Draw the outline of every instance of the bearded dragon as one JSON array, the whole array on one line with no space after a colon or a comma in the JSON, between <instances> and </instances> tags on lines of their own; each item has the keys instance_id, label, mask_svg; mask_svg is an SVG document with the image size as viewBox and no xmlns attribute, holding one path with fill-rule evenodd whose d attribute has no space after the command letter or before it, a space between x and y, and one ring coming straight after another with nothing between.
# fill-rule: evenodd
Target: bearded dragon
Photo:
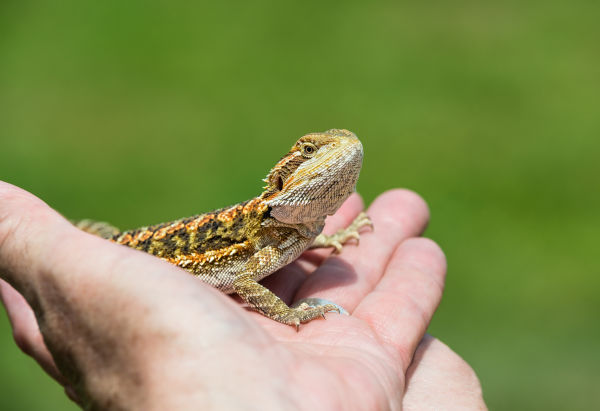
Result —
<instances>
[{"instance_id":1,"label":"bearded dragon","mask_svg":"<svg viewBox=\"0 0 600 411\"><path fill-rule=\"evenodd\" d=\"M75 223L77 227L123 245L149 253L184 269L225 293L237 293L251 308L276 321L298 327L300 323L309 321L331 311L341 311L338 305L318 299L306 299L312 304L303 303L297 306L289 307L273 293L257 282L294 260L308 248L333 247L339 252L343 243L352 238L359 239L359 229L372 224L366 213L361 213L349 226L332 235L321 234L326 216L333 214L354 191L362 164L363 150L361 143L354 133L341 129L333 129L320 133L310 133L301 137L291 149L270 171L265 180L264 191L256 198L219 210L169 222L122 232L108 224L85 220Z\"/></svg>"}]
</instances>

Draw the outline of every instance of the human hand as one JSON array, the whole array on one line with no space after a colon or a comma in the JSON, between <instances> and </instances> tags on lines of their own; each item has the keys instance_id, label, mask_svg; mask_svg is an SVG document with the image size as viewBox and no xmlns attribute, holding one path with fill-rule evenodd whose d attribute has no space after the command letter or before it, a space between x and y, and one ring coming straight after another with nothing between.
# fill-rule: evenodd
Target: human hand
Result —
<instances>
[{"instance_id":1,"label":"human hand","mask_svg":"<svg viewBox=\"0 0 600 411\"><path fill-rule=\"evenodd\" d=\"M406 408L423 409L439 392L446 409L465 397L460 383L457 392L447 392L430 383L439 375L452 376L457 369L437 341L422 337L441 296L446 262L439 248L429 240L414 237L421 233L429 217L423 200L407 191L391 191L378 198L368 210L378 231L364 234L359 248L348 244L340 255L329 256L325 250L307 252L302 258L264 281L286 301L312 296L329 299L345 307L352 315L328 314L326 321L316 320L301 326L300 332L243 309L230 299L177 268L148 255L110 243L77 230L38 199L8 184L0 184L0 274L19 291L2 284L2 294L18 344L84 403L96 409L196 409L200 407L301 408L400 408L403 401ZM359 197L354 195L328 223L328 230L334 230L352 220L362 207ZM468 377L473 407L484 407L473 371ZM35 310L37 322L29 309Z\"/></svg>"}]
</instances>

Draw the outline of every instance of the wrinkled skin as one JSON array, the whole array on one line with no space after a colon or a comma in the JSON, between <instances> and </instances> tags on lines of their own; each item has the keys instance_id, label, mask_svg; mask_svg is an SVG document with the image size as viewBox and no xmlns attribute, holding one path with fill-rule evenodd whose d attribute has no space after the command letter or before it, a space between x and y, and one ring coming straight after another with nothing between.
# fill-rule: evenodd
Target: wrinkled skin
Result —
<instances>
[{"instance_id":1,"label":"wrinkled skin","mask_svg":"<svg viewBox=\"0 0 600 411\"><path fill-rule=\"evenodd\" d=\"M0 183L0 277L0 293L13 327L16 343L65 388L68 394L86 408L140 410L233 408L260 409L485 409L478 380L471 368L444 344L424 334L443 292L446 264L443 253L433 241L419 237L428 222L426 203L411 191L395 190L382 194L368 209L376 230L362 236L360 246L346 245L340 255L331 255L329 250L309 251L300 259L265 280L265 284L289 303L300 298L316 296L340 303L351 315L328 314L326 320L315 320L300 327L300 332L244 309L235 300L214 290L178 268L146 254L111 243L77 230L39 199L9 184ZM348 224L363 207L360 198L354 194L327 223L326 233Z\"/></svg>"}]
</instances>

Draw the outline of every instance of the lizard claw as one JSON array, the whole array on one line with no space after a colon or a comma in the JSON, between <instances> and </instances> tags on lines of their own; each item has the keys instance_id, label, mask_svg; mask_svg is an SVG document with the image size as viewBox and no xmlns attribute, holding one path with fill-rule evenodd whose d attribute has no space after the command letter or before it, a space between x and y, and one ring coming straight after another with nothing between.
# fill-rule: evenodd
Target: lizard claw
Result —
<instances>
[{"instance_id":1,"label":"lizard claw","mask_svg":"<svg viewBox=\"0 0 600 411\"><path fill-rule=\"evenodd\" d=\"M318 317L326 318L325 313L333 311L340 313L348 314L341 306L323 299L315 298L307 298L297 302L289 308L289 310L279 317L274 319L280 322L294 326L298 332L301 325L299 324L310 321Z\"/></svg>"},{"instance_id":2,"label":"lizard claw","mask_svg":"<svg viewBox=\"0 0 600 411\"><path fill-rule=\"evenodd\" d=\"M338 254L341 253L342 249L342 245L339 241L333 240L331 243L331 245L335 248L334 253Z\"/></svg>"},{"instance_id":3,"label":"lizard claw","mask_svg":"<svg viewBox=\"0 0 600 411\"><path fill-rule=\"evenodd\" d=\"M341 306L329 300L324 299L316 297L312 297L310 298L306 298L299 300L290 306L291 308L302 309L307 309L323 307L331 307L330 309L326 310L323 314L326 312L335 311L340 314L349 315L349 313Z\"/></svg>"}]
</instances>

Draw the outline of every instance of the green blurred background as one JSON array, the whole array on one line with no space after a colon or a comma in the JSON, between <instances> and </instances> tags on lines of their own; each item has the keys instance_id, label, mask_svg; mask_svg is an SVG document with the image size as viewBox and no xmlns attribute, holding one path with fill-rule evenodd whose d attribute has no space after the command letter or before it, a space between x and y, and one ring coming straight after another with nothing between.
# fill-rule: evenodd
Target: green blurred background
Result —
<instances>
[{"instance_id":1,"label":"green blurred background","mask_svg":"<svg viewBox=\"0 0 600 411\"><path fill-rule=\"evenodd\" d=\"M600 144L600 1L472 1L390 2L386 1L220 2L207 3L152 1L4 1L0 2L0 178L31 191L71 218L93 217L126 228L163 221L231 204L258 194L266 171L302 134L336 127L354 130L362 139L366 155L358 188L367 202L386 189L405 186L422 194L433 210L428 234L445 248L450 265L445 297L430 330L463 356L480 375L487 404L494 410L536 410L591 409L600 407L600 328L600 264L598 260ZM75 410L57 385L14 346L6 316L0 314L0 410Z\"/></svg>"}]
</instances>

